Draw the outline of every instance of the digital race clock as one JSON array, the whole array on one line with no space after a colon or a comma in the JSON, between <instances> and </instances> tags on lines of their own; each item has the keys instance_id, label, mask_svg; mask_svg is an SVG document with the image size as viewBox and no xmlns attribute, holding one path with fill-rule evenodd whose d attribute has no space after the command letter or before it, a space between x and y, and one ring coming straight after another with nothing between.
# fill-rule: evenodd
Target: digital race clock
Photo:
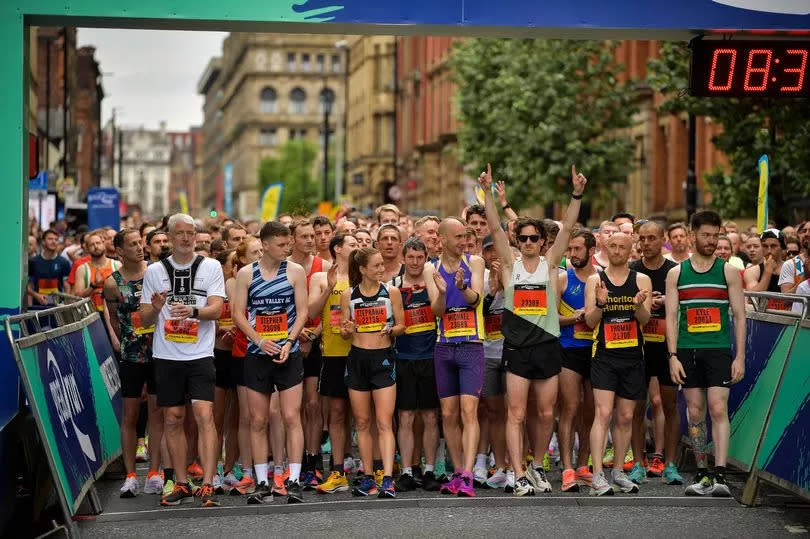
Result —
<instances>
[{"instance_id":1,"label":"digital race clock","mask_svg":"<svg viewBox=\"0 0 810 539\"><path fill-rule=\"evenodd\" d=\"M691 44L692 51L690 69L690 95L698 97L810 97L810 81L807 76L808 60L810 53L810 41L788 41L770 40L766 41L704 40L696 39Z\"/></svg>"}]
</instances>

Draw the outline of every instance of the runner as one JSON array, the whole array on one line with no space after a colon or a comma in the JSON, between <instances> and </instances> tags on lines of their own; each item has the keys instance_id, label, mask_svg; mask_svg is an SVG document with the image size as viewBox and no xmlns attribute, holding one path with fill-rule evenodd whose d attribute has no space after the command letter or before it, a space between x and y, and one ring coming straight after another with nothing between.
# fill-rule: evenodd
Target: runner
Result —
<instances>
[{"instance_id":1,"label":"runner","mask_svg":"<svg viewBox=\"0 0 810 539\"><path fill-rule=\"evenodd\" d=\"M148 254L147 264L151 264L159 261L164 252L167 255L171 248L168 236L165 230L161 229L154 229L146 235L146 241L145 254Z\"/></svg>"},{"instance_id":2,"label":"runner","mask_svg":"<svg viewBox=\"0 0 810 539\"><path fill-rule=\"evenodd\" d=\"M666 258L675 262L679 263L690 257L690 250L689 237L685 223L678 222L670 225L667 229L667 234L671 248L671 252L665 255Z\"/></svg>"},{"instance_id":3,"label":"runner","mask_svg":"<svg viewBox=\"0 0 810 539\"><path fill-rule=\"evenodd\" d=\"M373 247L373 241L370 230L364 229L359 229L355 231L354 235L358 242L359 247L362 248Z\"/></svg>"},{"instance_id":4,"label":"runner","mask_svg":"<svg viewBox=\"0 0 810 539\"><path fill-rule=\"evenodd\" d=\"M483 240L486 236L490 235L490 230L487 222L485 209L483 205L476 204L467 208L466 217L466 224L473 229L479 242Z\"/></svg>"},{"instance_id":5,"label":"runner","mask_svg":"<svg viewBox=\"0 0 810 539\"><path fill-rule=\"evenodd\" d=\"M483 340L485 336L483 320L483 292L484 262L480 257L465 255L466 235L465 225L457 217L442 220L439 229L442 245L442 255L425 277L429 296L437 298L431 305L434 315L439 318L438 339L434 351L436 381L441 410L444 435L455 469L452 479L441 487L441 493L467 497L475 495L472 471L480 434L477 416L478 404L483 386L484 362Z\"/></svg>"},{"instance_id":6,"label":"runner","mask_svg":"<svg viewBox=\"0 0 810 539\"><path fill-rule=\"evenodd\" d=\"M634 410L646 398L647 388L645 373L642 327L649 322L652 302L651 282L648 276L629 269L627 264L632 246L631 237L621 232L612 235L608 243L608 268L587 278L585 294L585 322L594 329L595 340L591 365L591 380L594 396L595 414L590 436L590 443L593 465L593 476L590 494L600 496L614 493L603 472L602 455L610 420L614 417L613 443L618 462L613 466L612 479L615 487L625 493L638 493L639 487L629 479L621 466L621 456L625 455L630 443Z\"/></svg>"},{"instance_id":7,"label":"runner","mask_svg":"<svg viewBox=\"0 0 810 539\"><path fill-rule=\"evenodd\" d=\"M503 329L504 339L503 362L506 369L507 407L506 439L510 460L515 472L515 495L533 495L535 491L550 492L551 487L542 464L536 468L523 466L523 425L527 418L527 405L530 389L534 392L537 408L528 414L528 419L536 415L538 423L531 440L535 456L546 454L552 436L561 362L559 318L557 311L557 268L568 246L568 240L579 213L581 202L587 179L572 166L572 198L565 215L563 226L553 247L541 256L547 237L546 229L539 220L531 218L519 218L515 228L521 255L519 259L514 258L507 238L500 225L491 189L492 181L490 166L478 177L485 194L486 214L501 263L501 278L505 291L505 309L503 315Z\"/></svg>"},{"instance_id":8,"label":"runner","mask_svg":"<svg viewBox=\"0 0 810 539\"><path fill-rule=\"evenodd\" d=\"M683 386L689 421L689 432L698 468L694 484L686 488L686 495L731 496L725 477L729 436L728 399L731 385L740 381L745 373L746 322L743 291L739 271L713 256L722 220L716 213L708 211L694 213L690 222L695 252L692 257L668 272L666 285L667 339L670 373L674 382ZM713 473L708 471L706 448L706 414L707 402L711 419L715 468ZM729 306L734 319L734 339L736 346L736 355L732 361L731 346L732 340Z\"/></svg>"},{"instance_id":9,"label":"runner","mask_svg":"<svg viewBox=\"0 0 810 539\"><path fill-rule=\"evenodd\" d=\"M163 410L157 406L154 370L152 360L152 337L154 326L144 327L140 320L139 307L142 295L143 279L146 267L140 234L136 229L122 229L113 240L119 260L124 264L104 282L104 296L112 327L120 342L120 353L119 374L121 381L123 404L121 427L121 440L124 466L127 475L119 495L123 498L135 497L138 489L138 481L135 468L136 446L136 425L140 408L143 386L147 387L149 447L149 470L143 490L144 494L162 494L164 482L159 473L161 460L160 455L164 417Z\"/></svg>"},{"instance_id":10,"label":"runner","mask_svg":"<svg viewBox=\"0 0 810 539\"><path fill-rule=\"evenodd\" d=\"M37 305L47 305L51 302L47 295L56 292L63 292L66 279L70 276L71 265L68 260L57 254L59 235L54 229L48 229L42 233L40 244L40 253L30 258L28 262L29 280L27 288L28 295L34 299Z\"/></svg>"},{"instance_id":11,"label":"runner","mask_svg":"<svg viewBox=\"0 0 810 539\"><path fill-rule=\"evenodd\" d=\"M560 318L560 342L562 349L562 357L560 379L560 412L558 436L562 465L562 492L577 492L581 486L591 486L592 475L588 467L588 458L590 453L589 430L593 422L594 412L593 392L590 380L590 366L594 332L585 323L585 283L596 271L591 261L595 250L596 240L593 234L586 230L577 230L570 236L567 257L572 267L558 274L558 288L561 292L558 309ZM578 436L579 444L575 471L572 460L575 431Z\"/></svg>"},{"instance_id":12,"label":"runner","mask_svg":"<svg viewBox=\"0 0 810 539\"><path fill-rule=\"evenodd\" d=\"M235 249L247 235L247 232L243 226L237 223L233 223L226 226L222 230L222 238L226 243L228 249Z\"/></svg>"},{"instance_id":13,"label":"runner","mask_svg":"<svg viewBox=\"0 0 810 539\"><path fill-rule=\"evenodd\" d=\"M303 360L298 350L298 338L306 321L306 316L297 316L297 312L306 313L306 273L300 265L286 260L290 234L290 229L274 220L265 224L260 231L263 253L260 260L238 271L233 301L233 317L235 323L248 339L248 353L244 361L244 378L251 418L251 446L257 485L255 492L248 497L248 504L268 503L275 496L287 495L287 503L299 503L303 501L302 488L299 482L303 449L303 431L301 423L301 406L303 391ZM290 474L284 490L270 487L268 480L268 418L271 393L279 392L280 408L287 436L287 452ZM273 454L279 464L283 462L283 454ZM250 318L244 316L246 308Z\"/></svg>"},{"instance_id":14,"label":"runner","mask_svg":"<svg viewBox=\"0 0 810 539\"><path fill-rule=\"evenodd\" d=\"M414 227L416 237L420 239L426 246L428 250L428 261L432 264L436 261L441 253L438 231L441 219L432 215L421 217L416 221Z\"/></svg>"},{"instance_id":15,"label":"runner","mask_svg":"<svg viewBox=\"0 0 810 539\"><path fill-rule=\"evenodd\" d=\"M353 252L349 260L349 278L351 287L341 294L341 336L352 341L344 377L349 393L361 458L366 475L352 492L354 496L369 496L378 493L379 498L394 498L396 494L392 477L396 442L392 426L396 395L396 355L393 348L393 339L404 333L405 327L401 293L396 287L384 284L385 267L382 255L375 249L361 249ZM368 471L374 470L371 420L376 423L384 473L380 485Z\"/></svg>"},{"instance_id":16,"label":"runner","mask_svg":"<svg viewBox=\"0 0 810 539\"><path fill-rule=\"evenodd\" d=\"M153 352L158 406L164 407L166 439L172 463L185 463L187 456L187 442L183 426L186 412L185 403L189 398L198 430L200 454L203 468L203 485L196 493L204 507L218 506L212 483L217 461L216 447L217 435L213 417L213 405L215 389L215 370L213 356L216 329L214 321L219 318L225 294L222 270L217 261L193 255L196 232L193 217L178 213L168 219L168 228L172 243L172 256L148 267L144 279L140 310L141 320L144 326L155 325ZM173 491L161 500L163 506L178 505L193 498L187 479L185 466L179 465L175 468L177 479Z\"/></svg>"},{"instance_id":17,"label":"runner","mask_svg":"<svg viewBox=\"0 0 810 539\"><path fill-rule=\"evenodd\" d=\"M436 325L431 306L436 297L431 298L425 283L425 265L427 257L427 249L424 243L416 238L410 238L403 247L405 274L394 278L392 284L401 291L406 329L396 341L396 371L397 377L398 441L401 458L402 473L394 486L397 492L413 491L419 485L415 477L421 478L422 488L427 491L438 491L441 485L437 480L434 471L439 440L438 417L439 401L436 386L434 363L434 348L436 340ZM422 475L419 466L419 455L414 452L415 438L414 421L418 412L423 424L422 445L425 453L425 471Z\"/></svg>"},{"instance_id":18,"label":"runner","mask_svg":"<svg viewBox=\"0 0 810 539\"><path fill-rule=\"evenodd\" d=\"M348 390L343 377L346 370L346 362L351 346L351 340L341 337L341 294L349 288L348 259L352 252L357 249L357 240L352 236L337 235L330 242L329 249L335 262L328 272L315 273L310 282L309 307L310 318L321 317L323 326L321 347L322 361L318 390L321 396L328 399L328 427L332 453L332 468L328 479L315 489L322 494L348 491L349 485L345 473L345 469L352 469L354 462L349 452L351 438L347 435L348 405Z\"/></svg>"},{"instance_id":19,"label":"runner","mask_svg":"<svg viewBox=\"0 0 810 539\"><path fill-rule=\"evenodd\" d=\"M391 224L398 227L400 223L400 217L401 213L398 207L393 204L385 204L375 208L375 216L377 223L380 227L385 224Z\"/></svg>"},{"instance_id":20,"label":"runner","mask_svg":"<svg viewBox=\"0 0 810 539\"><path fill-rule=\"evenodd\" d=\"M665 484L680 485L683 481L675 464L677 447L680 437L680 416L677 406L678 388L670 376L666 344L666 312L665 307L666 277L670 269L678 265L663 256L664 227L655 221L647 221L637 229L643 258L629 265L631 269L648 276L652 286L652 308L650 321L643 326L644 350L649 397L653 420L655 452L648 470L644 470L644 453L646 445L646 401L636 407L633 423L632 446L635 463L628 477L639 485L645 476L662 477Z\"/></svg>"},{"instance_id":21,"label":"runner","mask_svg":"<svg viewBox=\"0 0 810 539\"><path fill-rule=\"evenodd\" d=\"M319 215L314 218L312 222L315 235L315 243L316 255L329 262L333 262L332 254L330 252L330 242L334 234L335 228L333 223L327 217Z\"/></svg>"},{"instance_id":22,"label":"runner","mask_svg":"<svg viewBox=\"0 0 810 539\"><path fill-rule=\"evenodd\" d=\"M376 245L380 252L383 258L385 267L384 282L390 281L395 277L404 275L405 267L402 261L402 236L399 227L391 224L383 224L378 231Z\"/></svg>"},{"instance_id":23,"label":"runner","mask_svg":"<svg viewBox=\"0 0 810 539\"><path fill-rule=\"evenodd\" d=\"M90 297L95 309L100 312L104 310L104 301L103 290L105 280L120 267L120 263L107 257L104 242L104 230L97 230L89 233L86 237L87 250L91 259L77 268L76 277L76 283L71 294L81 297Z\"/></svg>"},{"instance_id":24,"label":"runner","mask_svg":"<svg viewBox=\"0 0 810 539\"><path fill-rule=\"evenodd\" d=\"M603 270L607 267L608 263L607 246L611 236L619 230L618 226L612 221L603 221L600 226L598 231L595 235L597 240L597 249L592 259L593 264L597 270Z\"/></svg>"}]
</instances>

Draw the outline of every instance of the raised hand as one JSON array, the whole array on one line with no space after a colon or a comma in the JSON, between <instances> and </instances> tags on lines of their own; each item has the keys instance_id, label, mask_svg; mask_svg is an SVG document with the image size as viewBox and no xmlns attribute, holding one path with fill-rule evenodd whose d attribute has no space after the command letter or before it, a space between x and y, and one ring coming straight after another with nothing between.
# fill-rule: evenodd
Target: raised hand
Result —
<instances>
[{"instance_id":1,"label":"raised hand","mask_svg":"<svg viewBox=\"0 0 810 539\"><path fill-rule=\"evenodd\" d=\"M498 181L496 184L496 191L498 196L499 202L502 207L507 205L506 190L504 181Z\"/></svg>"},{"instance_id":2,"label":"raised hand","mask_svg":"<svg viewBox=\"0 0 810 539\"><path fill-rule=\"evenodd\" d=\"M572 173L573 194L577 196L581 195L584 191L587 181L586 177L582 174L577 172L576 166L572 164L571 175Z\"/></svg>"},{"instance_id":3,"label":"raised hand","mask_svg":"<svg viewBox=\"0 0 810 539\"><path fill-rule=\"evenodd\" d=\"M459 267L455 275L455 285L457 289L462 290L465 288L465 284L464 280L465 274L463 267Z\"/></svg>"},{"instance_id":4,"label":"raised hand","mask_svg":"<svg viewBox=\"0 0 810 539\"><path fill-rule=\"evenodd\" d=\"M327 283L329 290L333 290L337 282L337 276L338 272L337 263L336 263L331 266L327 272Z\"/></svg>"},{"instance_id":5,"label":"raised hand","mask_svg":"<svg viewBox=\"0 0 810 539\"><path fill-rule=\"evenodd\" d=\"M501 278L501 265L500 260L493 260L491 264L489 276L489 288L490 294L494 296L498 292L503 288Z\"/></svg>"},{"instance_id":6,"label":"raised hand","mask_svg":"<svg viewBox=\"0 0 810 539\"><path fill-rule=\"evenodd\" d=\"M595 291L596 297L597 302L601 304L607 303L608 297L608 290L605 284L605 282L600 279Z\"/></svg>"},{"instance_id":7,"label":"raised hand","mask_svg":"<svg viewBox=\"0 0 810 539\"><path fill-rule=\"evenodd\" d=\"M491 168L491 164L488 163L486 172L485 170L480 174L478 179L481 186L485 193L491 192L492 180Z\"/></svg>"}]
</instances>

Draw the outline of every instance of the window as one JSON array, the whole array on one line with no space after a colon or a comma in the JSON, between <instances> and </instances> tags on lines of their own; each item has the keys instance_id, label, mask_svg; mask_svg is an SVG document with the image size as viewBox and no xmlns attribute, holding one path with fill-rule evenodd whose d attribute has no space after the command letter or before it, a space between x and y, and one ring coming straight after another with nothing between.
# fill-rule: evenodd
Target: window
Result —
<instances>
[{"instance_id":1,"label":"window","mask_svg":"<svg viewBox=\"0 0 810 539\"><path fill-rule=\"evenodd\" d=\"M265 113L277 113L277 96L276 92L273 88L269 87L265 87L261 92L260 97L260 112Z\"/></svg>"},{"instance_id":2,"label":"window","mask_svg":"<svg viewBox=\"0 0 810 539\"><path fill-rule=\"evenodd\" d=\"M136 151L135 153L136 159L140 160L144 160L146 157L147 153L144 151Z\"/></svg>"},{"instance_id":3,"label":"window","mask_svg":"<svg viewBox=\"0 0 810 539\"><path fill-rule=\"evenodd\" d=\"M288 71L293 72L297 71L296 70L296 57L295 53L288 53L287 57Z\"/></svg>"},{"instance_id":4,"label":"window","mask_svg":"<svg viewBox=\"0 0 810 539\"><path fill-rule=\"evenodd\" d=\"M325 108L327 105L330 113L334 110L335 96L334 91L329 88L323 88L320 92L318 101L319 105L319 113L323 115Z\"/></svg>"},{"instance_id":5,"label":"window","mask_svg":"<svg viewBox=\"0 0 810 539\"><path fill-rule=\"evenodd\" d=\"M300 129L290 128L289 132L289 136L290 140L297 140L306 139L308 135L308 130L304 128Z\"/></svg>"},{"instance_id":6,"label":"window","mask_svg":"<svg viewBox=\"0 0 810 539\"><path fill-rule=\"evenodd\" d=\"M319 73L324 73L325 58L323 54L318 54L316 57L316 62L317 72Z\"/></svg>"},{"instance_id":7,"label":"window","mask_svg":"<svg viewBox=\"0 0 810 539\"><path fill-rule=\"evenodd\" d=\"M290 93L290 107L289 112L292 114L304 114L307 112L306 99L306 94L304 90L300 88L296 87Z\"/></svg>"},{"instance_id":8,"label":"window","mask_svg":"<svg viewBox=\"0 0 810 539\"><path fill-rule=\"evenodd\" d=\"M301 68L303 72L309 72L311 68L310 61L310 54L304 53L301 57Z\"/></svg>"},{"instance_id":9,"label":"window","mask_svg":"<svg viewBox=\"0 0 810 539\"><path fill-rule=\"evenodd\" d=\"M155 151L154 154L154 160L160 160L164 157L163 156L162 152L158 151Z\"/></svg>"},{"instance_id":10,"label":"window","mask_svg":"<svg viewBox=\"0 0 810 539\"><path fill-rule=\"evenodd\" d=\"M341 64L339 55L332 55L331 59L332 65L332 72L335 73L339 73L341 70Z\"/></svg>"},{"instance_id":11,"label":"window","mask_svg":"<svg viewBox=\"0 0 810 539\"><path fill-rule=\"evenodd\" d=\"M259 142L261 146L275 146L278 144L277 133L277 128L261 128L260 133Z\"/></svg>"},{"instance_id":12,"label":"window","mask_svg":"<svg viewBox=\"0 0 810 539\"><path fill-rule=\"evenodd\" d=\"M352 183L355 185L363 185L364 181L364 177L363 173L357 173L353 175L352 179Z\"/></svg>"}]
</instances>

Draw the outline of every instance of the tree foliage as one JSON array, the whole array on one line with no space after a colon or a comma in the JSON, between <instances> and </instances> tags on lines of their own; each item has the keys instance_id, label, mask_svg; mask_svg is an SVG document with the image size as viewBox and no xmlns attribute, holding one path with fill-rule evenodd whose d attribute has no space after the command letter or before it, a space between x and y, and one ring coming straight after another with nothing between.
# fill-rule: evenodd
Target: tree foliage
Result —
<instances>
[{"instance_id":1,"label":"tree foliage","mask_svg":"<svg viewBox=\"0 0 810 539\"><path fill-rule=\"evenodd\" d=\"M457 96L460 123L459 138L462 162L471 167L480 167L490 161L498 179L506 180L510 199L515 206L525 206L567 200L571 165L575 164L593 180L589 186L590 198L598 205L615 195L616 185L624 182L632 168L632 141L627 134L636 111L635 92L631 86L619 83L616 76L622 68L614 59L615 43L599 41L471 39L459 43L454 58L459 88Z\"/></svg>"},{"instance_id":2,"label":"tree foliage","mask_svg":"<svg viewBox=\"0 0 810 539\"><path fill-rule=\"evenodd\" d=\"M778 221L784 222L790 218L786 210L789 200L810 194L810 99L773 100L753 98L696 98L688 96L689 50L685 43L661 42L660 57L649 62L649 80L652 87L666 95L667 99L661 106L661 111L677 113L685 112L708 117L722 126L723 132L712 139L713 145L729 157L730 171L714 170L704 175L704 180L712 196L712 206L724 216L755 216L759 177L756 163L762 154L768 154L771 166L770 215Z\"/></svg>"},{"instance_id":3,"label":"tree foliage","mask_svg":"<svg viewBox=\"0 0 810 539\"><path fill-rule=\"evenodd\" d=\"M281 212L296 214L307 215L316 208L323 195L322 180L320 176L316 178L313 172L319 154L317 146L310 141L303 139L297 139L288 141L278 149L278 157L267 157L261 160L258 172L259 178L259 193L263 193L267 186L274 183L283 183L284 187L281 203ZM329 182L331 186L334 182L334 172L330 166Z\"/></svg>"}]
</instances>

